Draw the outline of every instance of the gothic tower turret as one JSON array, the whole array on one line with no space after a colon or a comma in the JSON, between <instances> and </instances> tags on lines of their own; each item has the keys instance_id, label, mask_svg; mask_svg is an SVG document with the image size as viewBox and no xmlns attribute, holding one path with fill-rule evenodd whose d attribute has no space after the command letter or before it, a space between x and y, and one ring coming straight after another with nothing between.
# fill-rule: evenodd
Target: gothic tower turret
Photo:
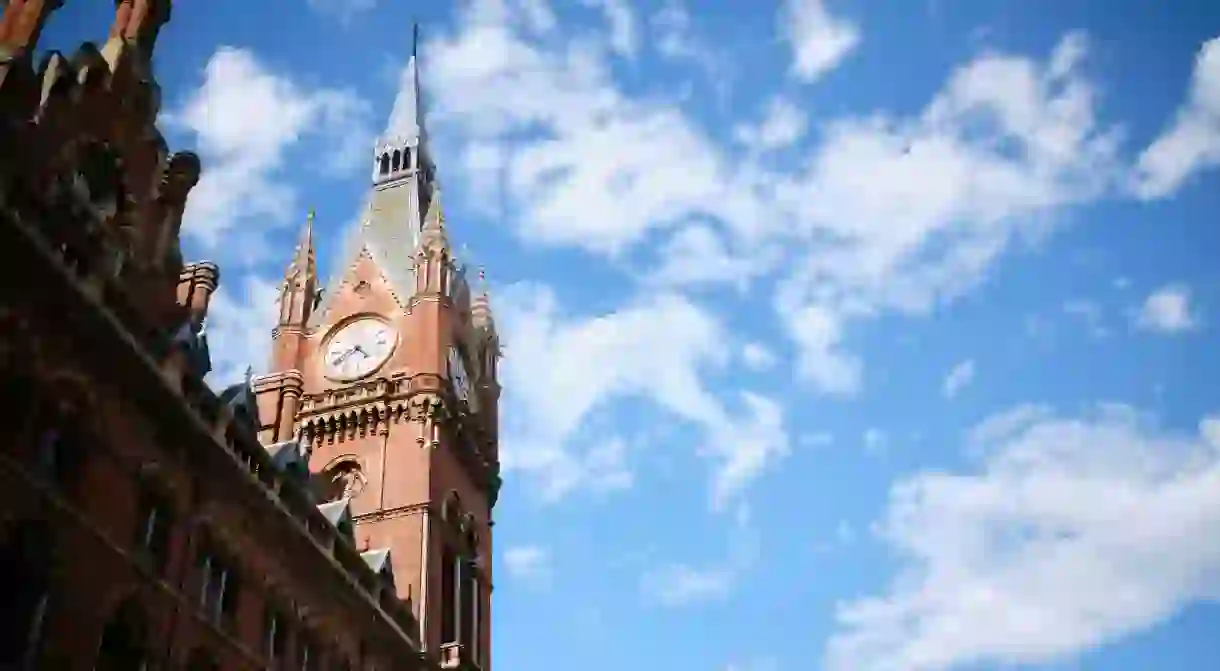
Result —
<instances>
[{"instance_id":1,"label":"gothic tower turret","mask_svg":"<svg viewBox=\"0 0 1220 671\"><path fill-rule=\"evenodd\" d=\"M349 233L331 281L319 289L309 224L281 288L279 322L274 333L273 371L256 383L263 441L285 441L299 434L308 447L312 486L318 499L350 511L355 525L355 543L391 563L396 592L413 607L421 624L420 639L445 668L489 671L492 510L499 490L495 366L499 345L485 292L473 301L464 267L454 258L424 120L417 57L413 52L387 135L375 142L370 189L362 218Z\"/></svg>"}]
</instances>

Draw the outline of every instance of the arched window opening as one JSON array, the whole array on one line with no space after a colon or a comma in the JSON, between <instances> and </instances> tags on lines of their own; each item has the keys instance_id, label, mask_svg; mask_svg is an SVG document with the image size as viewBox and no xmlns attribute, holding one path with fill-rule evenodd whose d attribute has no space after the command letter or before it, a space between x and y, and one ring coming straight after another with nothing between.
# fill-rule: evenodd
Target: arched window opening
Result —
<instances>
[{"instance_id":1,"label":"arched window opening","mask_svg":"<svg viewBox=\"0 0 1220 671\"><path fill-rule=\"evenodd\" d=\"M328 502L354 498L362 492L367 483L367 479L359 464L353 460L344 460L324 471L321 483L321 496L323 500Z\"/></svg>"},{"instance_id":2,"label":"arched window opening","mask_svg":"<svg viewBox=\"0 0 1220 671\"><path fill-rule=\"evenodd\" d=\"M172 520L171 508L167 498L157 488L146 483L140 493L140 515L137 519L134 543L136 550L151 566L158 574L162 574L168 561Z\"/></svg>"},{"instance_id":3,"label":"arched window opening","mask_svg":"<svg viewBox=\"0 0 1220 671\"><path fill-rule=\"evenodd\" d=\"M391 168L392 172L398 172L401 167L401 160L402 156L400 151L394 150L392 157L392 166Z\"/></svg>"},{"instance_id":4,"label":"arched window opening","mask_svg":"<svg viewBox=\"0 0 1220 671\"><path fill-rule=\"evenodd\" d=\"M444 588L442 595L441 632L441 640L443 644L457 642L460 628L458 602L460 595L460 586L458 578L458 568L460 559L451 549L446 548L442 555L442 584Z\"/></svg>"},{"instance_id":5,"label":"arched window opening","mask_svg":"<svg viewBox=\"0 0 1220 671\"><path fill-rule=\"evenodd\" d=\"M102 142L89 141L83 146L78 154L76 182L79 187L83 187L83 195L87 193L88 203L100 221L106 221L115 215L124 198L123 186L118 157L114 150Z\"/></svg>"},{"instance_id":6,"label":"arched window opening","mask_svg":"<svg viewBox=\"0 0 1220 671\"><path fill-rule=\"evenodd\" d=\"M458 575L457 596L455 600L460 610L459 619L459 641L468 651L473 649L473 635L475 631L473 616L475 611L474 572L475 566L471 556L463 556L458 563Z\"/></svg>"},{"instance_id":7,"label":"arched window opening","mask_svg":"<svg viewBox=\"0 0 1220 671\"><path fill-rule=\"evenodd\" d=\"M78 404L66 402L62 399L48 399L40 403L36 412L35 453L35 463L37 471L48 480L63 488L69 488L75 480L85 448L85 415Z\"/></svg>"},{"instance_id":8,"label":"arched window opening","mask_svg":"<svg viewBox=\"0 0 1220 671\"><path fill-rule=\"evenodd\" d=\"M389 174L390 168L390 157L388 153L381 155L379 172L382 176Z\"/></svg>"},{"instance_id":9,"label":"arched window opening","mask_svg":"<svg viewBox=\"0 0 1220 671\"><path fill-rule=\"evenodd\" d=\"M53 555L51 530L42 522L19 522L7 533L0 548L0 588L4 596L4 611L3 624L0 628L0 669L38 669L37 661L41 649L48 607L50 568Z\"/></svg>"},{"instance_id":10,"label":"arched window opening","mask_svg":"<svg viewBox=\"0 0 1220 671\"><path fill-rule=\"evenodd\" d=\"M201 551L198 562L200 594L200 608L206 618L215 624L229 626L235 621L238 601L237 595L241 590L241 582L239 574L223 553L218 552L213 549L206 548Z\"/></svg>"},{"instance_id":11,"label":"arched window opening","mask_svg":"<svg viewBox=\"0 0 1220 671\"><path fill-rule=\"evenodd\" d=\"M410 148L403 148L403 166L402 166L404 170L412 168L411 159L412 153Z\"/></svg>"},{"instance_id":12,"label":"arched window opening","mask_svg":"<svg viewBox=\"0 0 1220 671\"><path fill-rule=\"evenodd\" d=\"M444 521L449 524L457 526L462 518L462 510L460 498L456 492L450 492L443 505L441 513Z\"/></svg>"},{"instance_id":13,"label":"arched window opening","mask_svg":"<svg viewBox=\"0 0 1220 671\"><path fill-rule=\"evenodd\" d=\"M142 609L134 600L128 599L122 603L106 625L100 643L95 671L143 671L146 663L147 620Z\"/></svg>"}]
</instances>

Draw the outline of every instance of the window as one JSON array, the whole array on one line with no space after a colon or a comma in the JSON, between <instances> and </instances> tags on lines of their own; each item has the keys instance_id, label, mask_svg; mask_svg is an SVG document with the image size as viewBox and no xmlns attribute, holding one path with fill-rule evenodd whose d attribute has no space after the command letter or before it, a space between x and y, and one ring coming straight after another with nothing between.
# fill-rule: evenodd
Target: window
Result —
<instances>
[{"instance_id":1,"label":"window","mask_svg":"<svg viewBox=\"0 0 1220 671\"><path fill-rule=\"evenodd\" d=\"M442 557L442 583L443 587L442 602L441 643L452 643L457 641L458 627L458 610L456 606L456 598L458 594L457 567L457 559L452 551L446 549Z\"/></svg>"},{"instance_id":2,"label":"window","mask_svg":"<svg viewBox=\"0 0 1220 671\"><path fill-rule=\"evenodd\" d=\"M464 557L459 560L458 567L458 589L457 602L460 608L459 622L460 630L460 641L467 651L472 651L472 643L474 627L472 615L474 610L473 577L473 565L471 561Z\"/></svg>"},{"instance_id":3,"label":"window","mask_svg":"<svg viewBox=\"0 0 1220 671\"><path fill-rule=\"evenodd\" d=\"M24 522L16 525L7 535L0 547L0 590L4 595L4 626L0 626L0 669L37 669L48 607L49 587L49 570L52 560L52 539L50 530L45 524L37 522Z\"/></svg>"},{"instance_id":4,"label":"window","mask_svg":"<svg viewBox=\"0 0 1220 671\"><path fill-rule=\"evenodd\" d=\"M171 526L170 509L162 497L151 491L146 491L141 495L140 514L136 530L136 547L152 564L155 571L159 574L165 570L168 555Z\"/></svg>"},{"instance_id":5,"label":"window","mask_svg":"<svg viewBox=\"0 0 1220 671\"><path fill-rule=\"evenodd\" d=\"M82 433L77 419L70 414L62 412L54 412L44 420L36 439L36 467L44 478L62 487L70 486L77 471L78 461L81 453Z\"/></svg>"},{"instance_id":6,"label":"window","mask_svg":"<svg viewBox=\"0 0 1220 671\"><path fill-rule=\"evenodd\" d=\"M200 562L201 583L200 606L209 620L218 625L225 621L231 622L236 613L237 594L239 590L237 575L221 558L210 553L204 553Z\"/></svg>"},{"instance_id":7,"label":"window","mask_svg":"<svg viewBox=\"0 0 1220 671\"><path fill-rule=\"evenodd\" d=\"M302 637L300 645L299 666L300 671L316 671L321 668L317 652L308 637Z\"/></svg>"},{"instance_id":8,"label":"window","mask_svg":"<svg viewBox=\"0 0 1220 671\"><path fill-rule=\"evenodd\" d=\"M129 599L120 606L107 624L102 634L95 666L95 671L142 671L146 665L146 653L145 649L147 626L143 611L135 601Z\"/></svg>"},{"instance_id":9,"label":"window","mask_svg":"<svg viewBox=\"0 0 1220 671\"><path fill-rule=\"evenodd\" d=\"M367 479L358 462L351 460L344 460L328 469L321 478L322 498L328 502L354 498L363 491L367 483Z\"/></svg>"},{"instance_id":10,"label":"window","mask_svg":"<svg viewBox=\"0 0 1220 671\"><path fill-rule=\"evenodd\" d=\"M470 645L469 656L477 665L482 666L481 651L481 615L482 591L478 576L474 575L471 582L472 604L470 617L472 632Z\"/></svg>"},{"instance_id":11,"label":"window","mask_svg":"<svg viewBox=\"0 0 1220 671\"><path fill-rule=\"evenodd\" d=\"M264 617L264 636L265 654L268 661L274 663L279 661L286 651L287 629L285 620L276 606L269 604L266 609Z\"/></svg>"}]
</instances>

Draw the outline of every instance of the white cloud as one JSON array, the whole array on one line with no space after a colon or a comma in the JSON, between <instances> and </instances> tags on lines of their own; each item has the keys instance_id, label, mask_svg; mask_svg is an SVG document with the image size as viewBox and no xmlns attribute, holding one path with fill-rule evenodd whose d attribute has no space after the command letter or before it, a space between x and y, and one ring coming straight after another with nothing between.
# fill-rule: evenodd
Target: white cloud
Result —
<instances>
[{"instance_id":1,"label":"white cloud","mask_svg":"<svg viewBox=\"0 0 1220 671\"><path fill-rule=\"evenodd\" d=\"M342 170L354 167L354 140L372 139L367 127L368 104L353 94L337 89L307 89L284 74L270 69L247 50L222 46L208 60L200 86L163 117L170 128L191 133L205 166L200 182L189 197L183 230L222 266L222 280L209 308L208 331L214 371L207 379L217 387L240 380L248 365L262 373L269 364L270 331L275 321L278 281L250 273L250 268L269 260L288 263L265 239L269 230L301 223L304 217L296 203L298 173L285 169L291 152L311 142L319 154L307 164Z\"/></svg>"},{"instance_id":2,"label":"white cloud","mask_svg":"<svg viewBox=\"0 0 1220 671\"><path fill-rule=\"evenodd\" d=\"M722 510L770 466L789 454L789 437L786 431L783 409L775 400L754 393L743 392L735 406L736 410L718 423L707 427L708 441L701 453L711 461L713 469L710 499L713 510Z\"/></svg>"},{"instance_id":3,"label":"white cloud","mask_svg":"<svg viewBox=\"0 0 1220 671\"><path fill-rule=\"evenodd\" d=\"M946 375L942 384L942 393L947 398L954 398L962 389L973 381L976 373L976 368L974 360L965 360L955 365Z\"/></svg>"},{"instance_id":4,"label":"white cloud","mask_svg":"<svg viewBox=\"0 0 1220 671\"><path fill-rule=\"evenodd\" d=\"M664 5L650 18L650 25L656 36L651 42L663 58L679 63L692 63L701 69L718 89L719 93L724 93L723 86L727 80L726 68L722 59L694 35L689 14L681 0L665 0Z\"/></svg>"},{"instance_id":5,"label":"white cloud","mask_svg":"<svg viewBox=\"0 0 1220 671\"><path fill-rule=\"evenodd\" d=\"M669 245L655 278L667 285L742 283L783 270L773 302L787 336L797 345L796 372L820 392L847 396L859 392L864 382L864 362L847 345L852 322L894 311L921 316L978 285L1004 250L1021 235L1040 232L1067 206L1090 201L1105 192L1116 171L1115 136L1094 120L1093 89L1079 71L1087 47L1082 35L1067 35L1044 62L990 52L957 69L940 92L912 119L878 115L829 121L814 152L794 171L766 165L719 144L665 95L634 97L621 90L613 79L605 36L557 32L545 41L529 40L505 9L513 3L482 0L466 5L457 31L432 44L437 119L459 136L462 155L496 159L466 162L473 184L496 185L506 220L529 246L573 246L616 258L628 250Z\"/></svg>"},{"instance_id":6,"label":"white cloud","mask_svg":"<svg viewBox=\"0 0 1220 671\"><path fill-rule=\"evenodd\" d=\"M207 338L214 371L208 375L209 384L218 389L241 380L248 366L260 374L266 372L270 363L271 331L278 316L278 283L249 274L226 278L222 271L221 283L209 304L207 323Z\"/></svg>"},{"instance_id":7,"label":"white cloud","mask_svg":"<svg viewBox=\"0 0 1220 671\"><path fill-rule=\"evenodd\" d=\"M770 151L791 146L805 135L808 121L805 113L789 100L777 97L768 102L764 117L756 124L740 124L734 130L734 135L739 142L753 150Z\"/></svg>"},{"instance_id":8,"label":"white cloud","mask_svg":"<svg viewBox=\"0 0 1220 671\"><path fill-rule=\"evenodd\" d=\"M629 3L624 0L584 0L586 4L598 8L603 14L610 30L610 45L614 52L626 58L633 58L637 53L639 41L635 15Z\"/></svg>"},{"instance_id":9,"label":"white cloud","mask_svg":"<svg viewBox=\"0 0 1220 671\"><path fill-rule=\"evenodd\" d=\"M549 583L553 572L553 564L550 552L546 549L537 545L520 545L508 548L503 552L502 557L506 569L510 578L516 581L538 585Z\"/></svg>"},{"instance_id":10,"label":"white cloud","mask_svg":"<svg viewBox=\"0 0 1220 671\"><path fill-rule=\"evenodd\" d=\"M1220 525L1220 447L1216 439L1216 417L1202 421L1198 437L1157 431L1128 407L1104 406L1085 419L1065 419L1029 405L989 421L973 434L982 462L973 474L922 473L894 485L880 535L902 558L905 565L886 594L847 602L836 613L840 628L825 651L828 670L937 671L979 664L1035 664L1057 661L1164 621L1192 602L1220 600L1220 538L1210 531Z\"/></svg>"},{"instance_id":11,"label":"white cloud","mask_svg":"<svg viewBox=\"0 0 1220 671\"><path fill-rule=\"evenodd\" d=\"M875 427L866 429L862 435L862 441L866 453L875 457L884 457L889 443L889 438L886 432Z\"/></svg>"},{"instance_id":12,"label":"white cloud","mask_svg":"<svg viewBox=\"0 0 1220 671\"><path fill-rule=\"evenodd\" d=\"M723 599L731 593L736 581L736 573L730 568L722 566L711 566L697 567L681 564L666 567L648 576L643 589L664 606L681 606L694 603Z\"/></svg>"},{"instance_id":13,"label":"white cloud","mask_svg":"<svg viewBox=\"0 0 1220 671\"><path fill-rule=\"evenodd\" d=\"M828 122L821 142L797 171L768 167L717 143L666 96L632 97L614 82L603 37L579 35L540 42L528 40L506 15L488 10L489 0L468 4L458 31L433 45L438 117L462 138L464 155L496 158L468 163L472 183L499 185L509 224L528 245L569 245L611 256L639 247L656 250L655 236L672 230L658 275L663 283L737 285L784 268L775 304L786 333L798 346L797 371L822 393L852 395L863 385L863 363L845 343L851 322L891 311L922 315L979 284L994 261L1018 235L1042 231L1064 206L1090 201L1105 192L1116 171L1115 136L1095 123L1092 88L1079 72L1087 44L1079 34L1065 37L1045 62L990 52L958 69L918 116L909 119L874 115Z\"/></svg>"},{"instance_id":14,"label":"white cloud","mask_svg":"<svg viewBox=\"0 0 1220 671\"><path fill-rule=\"evenodd\" d=\"M683 563L677 563L659 567L644 574L641 579L640 586L646 597L666 607L679 607L712 601L722 600L730 595L757 557L758 539L751 529L748 510L740 507L736 512L728 556L721 561L697 566Z\"/></svg>"},{"instance_id":15,"label":"white cloud","mask_svg":"<svg viewBox=\"0 0 1220 671\"><path fill-rule=\"evenodd\" d=\"M1193 174L1220 164L1220 36L1203 44L1198 54L1187 100L1177 112L1172 123L1139 157L1134 178L1133 191L1141 199L1156 199L1171 195L1184 185Z\"/></svg>"},{"instance_id":16,"label":"white cloud","mask_svg":"<svg viewBox=\"0 0 1220 671\"><path fill-rule=\"evenodd\" d=\"M1197 327L1197 320L1192 313L1189 289L1182 285L1168 285L1158 289L1145 298L1136 316L1136 326L1146 330L1163 333L1181 333Z\"/></svg>"},{"instance_id":17,"label":"white cloud","mask_svg":"<svg viewBox=\"0 0 1220 671\"><path fill-rule=\"evenodd\" d=\"M673 294L656 294L612 313L588 318L564 317L551 289L520 284L496 296L496 315L512 348L503 365L506 410L502 454L504 467L538 479L540 496L553 501L578 487L601 488L626 486L631 480L622 449L582 452L580 431L592 415L617 400L643 398L701 429L704 436L701 452L712 465L711 499L718 506L733 498L771 463L786 454L788 441L780 408L771 400L755 394L741 394L739 405L748 412L731 420L723 402L704 387L701 379L704 369L722 369L729 361L722 344L728 338L720 323L690 302Z\"/></svg>"},{"instance_id":18,"label":"white cloud","mask_svg":"<svg viewBox=\"0 0 1220 671\"><path fill-rule=\"evenodd\" d=\"M368 127L368 104L350 92L336 89L305 89L285 75L271 70L247 50L222 46L208 59L202 85L189 95L182 106L164 115L168 126L192 133L205 166L200 182L192 192L185 215L184 230L210 250L234 248L232 234L249 232L249 228L239 228L240 223L257 220L256 233L297 220L295 176L283 170L288 151L306 139L321 141L323 149L308 165L343 170L356 167L353 138L371 140L371 132L361 132Z\"/></svg>"},{"instance_id":19,"label":"white cloud","mask_svg":"<svg viewBox=\"0 0 1220 671\"><path fill-rule=\"evenodd\" d=\"M763 371L775 365L776 359L773 352L761 343L755 342L748 342L742 348L741 357L746 366L755 371Z\"/></svg>"},{"instance_id":20,"label":"white cloud","mask_svg":"<svg viewBox=\"0 0 1220 671\"><path fill-rule=\"evenodd\" d=\"M779 310L789 331L789 335L799 348L797 366L800 374L813 382L816 387L825 393L846 396L856 395L862 384L862 364L859 358L842 350L843 331L843 320L837 313L823 306L809 305L793 310L785 309L781 304Z\"/></svg>"},{"instance_id":21,"label":"white cloud","mask_svg":"<svg viewBox=\"0 0 1220 671\"><path fill-rule=\"evenodd\" d=\"M740 255L726 244L725 238L710 225L691 224L674 232L659 250L660 264L656 269L646 273L649 280L665 285L677 287L704 285L730 285L741 291L745 291L753 279L769 270L769 255L760 252L755 258Z\"/></svg>"},{"instance_id":22,"label":"white cloud","mask_svg":"<svg viewBox=\"0 0 1220 671\"><path fill-rule=\"evenodd\" d=\"M814 81L835 67L858 46L862 38L859 28L852 22L832 15L826 6L825 0L786 0L778 18L781 33L792 49L792 73L803 81Z\"/></svg>"},{"instance_id":23,"label":"white cloud","mask_svg":"<svg viewBox=\"0 0 1220 671\"><path fill-rule=\"evenodd\" d=\"M570 245L604 253L619 252L658 229L671 228L699 218L716 217L731 223L733 229L750 230L761 220L765 203L745 181L754 178L729 165L704 131L665 99L637 100L621 92L612 79L606 43L597 36L580 35L566 40L530 41L508 19L497 21L484 0L470 3L463 9L460 30L431 44L437 123L451 124L466 147L478 147L478 155L496 154L504 160L483 167L495 173L475 178L490 183L501 183L518 235L533 244ZM521 140L539 134L546 139Z\"/></svg>"},{"instance_id":24,"label":"white cloud","mask_svg":"<svg viewBox=\"0 0 1220 671\"><path fill-rule=\"evenodd\" d=\"M851 393L860 387L860 362L843 349L844 323L888 310L921 315L975 287L1011 242L1023 232L1039 233L1062 207L1092 200L1104 193L1116 167L1114 134L1095 127L1091 87L1077 72L1086 45L1080 35L1068 35L1045 63L1007 55L987 54L960 68L917 118L901 120L877 115L829 123L823 145L812 155L804 175L791 180L778 192L798 218L795 229L813 243L791 267L796 270L783 284L776 303L794 339L803 346L803 371L825 392Z\"/></svg>"}]
</instances>

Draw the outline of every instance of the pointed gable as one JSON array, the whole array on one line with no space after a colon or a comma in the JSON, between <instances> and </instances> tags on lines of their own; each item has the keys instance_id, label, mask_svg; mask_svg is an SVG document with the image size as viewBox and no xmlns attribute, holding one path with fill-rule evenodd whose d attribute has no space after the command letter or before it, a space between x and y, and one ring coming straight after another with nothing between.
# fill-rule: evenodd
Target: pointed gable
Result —
<instances>
[{"instance_id":1,"label":"pointed gable","mask_svg":"<svg viewBox=\"0 0 1220 671\"><path fill-rule=\"evenodd\" d=\"M362 553L361 557L373 572L378 574L387 584L392 590L394 587L394 578L391 557L391 550L388 548L369 550Z\"/></svg>"},{"instance_id":2,"label":"pointed gable","mask_svg":"<svg viewBox=\"0 0 1220 671\"><path fill-rule=\"evenodd\" d=\"M351 513L350 504L346 498L321 504L316 507L335 528L340 535L347 539L349 543L354 543L354 525Z\"/></svg>"}]
</instances>

